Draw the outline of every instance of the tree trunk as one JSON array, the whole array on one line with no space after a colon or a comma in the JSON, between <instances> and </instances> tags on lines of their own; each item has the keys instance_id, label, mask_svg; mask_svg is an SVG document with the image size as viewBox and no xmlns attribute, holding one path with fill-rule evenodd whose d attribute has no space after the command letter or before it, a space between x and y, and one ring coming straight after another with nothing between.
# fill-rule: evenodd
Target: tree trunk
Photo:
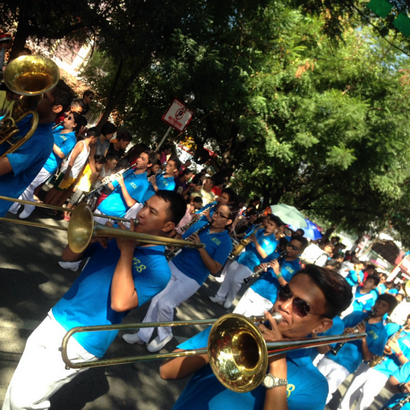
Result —
<instances>
[{"instance_id":1,"label":"tree trunk","mask_svg":"<svg viewBox=\"0 0 410 410\"><path fill-rule=\"evenodd\" d=\"M29 28L26 23L27 19L25 18L26 14L24 10L20 10L18 22L17 31L13 43L12 50L10 54L10 60L17 58L19 54L24 48L26 44L27 39L30 35Z\"/></svg>"},{"instance_id":2,"label":"tree trunk","mask_svg":"<svg viewBox=\"0 0 410 410\"><path fill-rule=\"evenodd\" d=\"M339 224L335 224L326 230L323 236L323 241L329 240L330 237L336 229L338 225Z\"/></svg>"}]
</instances>

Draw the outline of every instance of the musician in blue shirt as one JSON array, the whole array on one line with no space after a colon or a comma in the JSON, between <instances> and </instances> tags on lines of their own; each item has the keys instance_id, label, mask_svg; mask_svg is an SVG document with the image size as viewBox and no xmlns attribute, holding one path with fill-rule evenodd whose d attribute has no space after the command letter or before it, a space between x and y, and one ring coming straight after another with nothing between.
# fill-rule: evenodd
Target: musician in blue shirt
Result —
<instances>
[{"instance_id":1,"label":"musician in blue shirt","mask_svg":"<svg viewBox=\"0 0 410 410\"><path fill-rule=\"evenodd\" d=\"M194 294L202 285L210 273L214 275L221 269L232 249L232 244L226 228L232 223L237 211L231 205L219 205L212 218L212 222L197 221L182 237L197 242L205 243L205 248L197 249L185 248L172 259L169 263L172 275L170 282L164 290L153 299L143 322L164 322L173 321L174 309ZM147 346L148 351L155 352L160 350L173 338L172 327L158 327L157 331L158 335ZM141 344L148 343L155 328L144 328L134 334L124 334L123 339L128 343L136 343Z\"/></svg>"},{"instance_id":2,"label":"musician in blue shirt","mask_svg":"<svg viewBox=\"0 0 410 410\"><path fill-rule=\"evenodd\" d=\"M218 410L222 409L253 410L261 410L265 408L297 410L324 410L327 388L324 377L313 367L309 355L302 351L296 351L288 354L269 358L268 367L262 371L267 373L263 383L250 392L244 393L229 390L220 383L212 372L208 360L208 355L188 356L168 360L161 365L161 378L168 380L181 379L192 375L191 379L174 406L173 410ZM311 333L323 333L332 326L332 318L337 315L349 305L351 297L351 288L341 276L314 265L309 265L293 276L288 285L282 288L272 311L282 314L283 320L277 325L269 312L265 313L272 331L263 324L258 325L260 331L267 342L285 339L300 339ZM209 328L181 345L177 351L183 348L207 348ZM273 383L268 383L272 376L281 379Z\"/></svg>"},{"instance_id":3,"label":"musician in blue shirt","mask_svg":"<svg viewBox=\"0 0 410 410\"><path fill-rule=\"evenodd\" d=\"M354 312L343 319L345 326L345 333L367 333L367 337L362 339L347 343L343 345L336 355L330 352L319 362L318 368L327 379L329 384L329 393L327 402L329 402L333 394L339 386L350 374L355 372L363 360L366 362L371 360L372 355L382 355L387 339L387 335L383 323L383 316L393 310L397 303L394 297L385 294L378 297L372 313L372 316L368 319L369 313L361 312Z\"/></svg>"},{"instance_id":4,"label":"musician in blue shirt","mask_svg":"<svg viewBox=\"0 0 410 410\"><path fill-rule=\"evenodd\" d=\"M104 324L120 324L123 318L131 309L139 307L165 288L171 276L164 254L164 247L147 244L137 244L136 239L119 237L108 244L93 244L90 248L91 259L73 285L58 303L50 310L49 314L29 338L23 355L8 388L2 410L44 408L50 408L49 398L65 384L82 371L78 369L66 369L59 350L63 336L73 326ZM130 230L139 233L165 237L171 233L185 212L185 202L181 196L173 192L159 191L156 195L149 199L139 214L139 225L131 224ZM90 332L77 334L68 342L68 353L70 358L77 362L93 360L103 355L115 336L117 331L109 332ZM67 246L63 253L63 259L71 261L80 259L85 255L75 253ZM126 228L121 224L121 230Z\"/></svg>"},{"instance_id":5,"label":"musician in blue shirt","mask_svg":"<svg viewBox=\"0 0 410 410\"><path fill-rule=\"evenodd\" d=\"M286 254L281 257L279 253L275 252L266 258L270 262L259 265L253 269L258 270L263 269L260 276L243 295L233 312L247 316L260 316L265 310L269 311L272 307L276 300L278 289L282 286L286 285L292 277L301 267L298 256L302 253L307 244L307 239L295 235L287 245Z\"/></svg>"},{"instance_id":6,"label":"musician in blue shirt","mask_svg":"<svg viewBox=\"0 0 410 410\"><path fill-rule=\"evenodd\" d=\"M245 279L251 276L255 267L265 260L268 256L274 252L277 246L277 240L275 235L278 231L278 229L283 223L279 218L270 214L267 218L267 226L265 230L260 229L249 236L250 243L246 247L244 251L231 263L227 269L225 280L221 285L215 297L209 299L215 303L223 304L226 309L230 308Z\"/></svg>"},{"instance_id":7,"label":"musician in blue shirt","mask_svg":"<svg viewBox=\"0 0 410 410\"><path fill-rule=\"evenodd\" d=\"M354 401L357 399L357 409L362 410L367 409L385 385L389 377L395 372L404 364L410 360L410 315L408 315L405 325L401 326L395 323L389 323L386 327L386 332L389 338L384 350L384 354L378 364L373 367L369 368L366 364L362 363L356 373L337 410L349 410Z\"/></svg>"},{"instance_id":8,"label":"musician in blue shirt","mask_svg":"<svg viewBox=\"0 0 410 410\"><path fill-rule=\"evenodd\" d=\"M357 288L355 293L354 300L352 305L353 311L364 311L369 312L373 307L378 296L377 292L374 290L379 283L379 279L377 275L370 275L364 282L363 286Z\"/></svg>"},{"instance_id":9,"label":"musician in blue shirt","mask_svg":"<svg viewBox=\"0 0 410 410\"><path fill-rule=\"evenodd\" d=\"M396 405L400 405L399 409L406 410L410 410L410 362L408 362L399 369L389 378L388 385L389 390L398 394L396 394L384 405L383 409L387 409L395 407Z\"/></svg>"}]
</instances>

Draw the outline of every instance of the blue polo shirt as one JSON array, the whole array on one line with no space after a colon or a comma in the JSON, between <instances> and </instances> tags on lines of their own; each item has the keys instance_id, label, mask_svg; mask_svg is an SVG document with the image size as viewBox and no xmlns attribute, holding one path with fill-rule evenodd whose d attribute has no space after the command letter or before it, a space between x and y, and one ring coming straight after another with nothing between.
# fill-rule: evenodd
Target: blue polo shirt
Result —
<instances>
[{"instance_id":1,"label":"blue polo shirt","mask_svg":"<svg viewBox=\"0 0 410 410\"><path fill-rule=\"evenodd\" d=\"M326 357L345 367L350 373L354 373L357 369L363 360L362 351L362 341L360 340L346 342L336 355L330 352L326 354ZM366 321L367 344L370 352L376 355L383 355L384 347L387 341L387 334L382 321L374 324L370 324ZM353 327L362 321L369 314L362 312L353 312L353 313L344 318L343 321L346 328Z\"/></svg>"},{"instance_id":2,"label":"blue polo shirt","mask_svg":"<svg viewBox=\"0 0 410 410\"><path fill-rule=\"evenodd\" d=\"M194 374L175 404L172 410L219 410L223 409L248 410L263 409L266 389L262 384L248 393L236 393L224 387L218 380L213 373L210 366L206 365ZM304 351L296 351L287 354L287 398L289 410L319 410L324 409L328 390L328 385L326 380L312 364L310 357ZM211 327L210 327L177 347L181 349L195 349L207 347L208 337Z\"/></svg>"},{"instance_id":3,"label":"blue polo shirt","mask_svg":"<svg viewBox=\"0 0 410 410\"><path fill-rule=\"evenodd\" d=\"M59 147L64 154L65 158L71 152L77 142L75 132L61 134L61 132L64 128L62 125L53 130L54 143ZM44 166L45 170L46 170L51 174L55 172L60 165L62 163L63 159L59 157L52 151Z\"/></svg>"},{"instance_id":4,"label":"blue polo shirt","mask_svg":"<svg viewBox=\"0 0 410 410\"><path fill-rule=\"evenodd\" d=\"M129 208L122 193L121 187L117 181L113 181L114 189L111 194L107 196L107 198L103 200L97 209L106 215L121 217L123 217ZM128 170L132 173L126 173L124 177L124 183L127 190L131 197L138 202L142 202L143 197L147 190L149 185L146 173L139 174L135 174L134 170Z\"/></svg>"},{"instance_id":5,"label":"blue polo shirt","mask_svg":"<svg viewBox=\"0 0 410 410\"><path fill-rule=\"evenodd\" d=\"M117 245L116 240L112 240L106 249L102 248L100 244L93 244L86 253L92 257L80 275L68 291L52 309L55 319L67 330L77 326L103 325L120 324L127 312L117 312L111 309L111 282L121 253ZM146 247L136 247L132 265L132 274L139 301L138 308L151 299L166 287L170 279L171 275L164 253L164 246L150 246ZM107 332L92 332L78 333L73 336L87 351L98 357L102 357L116 336L119 331L109 331Z\"/></svg>"},{"instance_id":6,"label":"blue polo shirt","mask_svg":"<svg viewBox=\"0 0 410 410\"><path fill-rule=\"evenodd\" d=\"M52 150L54 142L52 131L53 123L39 124L32 137L13 153L6 154L12 168L12 172L0 176L0 195L17 198L22 194L38 174L44 165ZM14 138L12 142L18 140L18 137L26 134L30 128L32 115L29 115L17 124L21 132ZM12 203L8 201L0 201L0 217L5 216ZM2 144L0 147L0 155L6 152L10 148L9 144Z\"/></svg>"},{"instance_id":7,"label":"blue polo shirt","mask_svg":"<svg viewBox=\"0 0 410 410\"><path fill-rule=\"evenodd\" d=\"M268 268L267 271L262 273L259 279L252 284L251 288L257 293L266 299L270 300L273 303L275 303L277 296L277 292L280 286L279 282L272 268ZM299 258L293 261L287 261L282 258L280 271L284 279L289 283L290 280L297 271L301 269ZM275 252L274 253L266 259L272 260L279 257L279 253Z\"/></svg>"},{"instance_id":8,"label":"blue polo shirt","mask_svg":"<svg viewBox=\"0 0 410 410\"><path fill-rule=\"evenodd\" d=\"M376 291L378 295L384 294L385 293L387 288L386 287L384 284L380 284L376 287L375 291Z\"/></svg>"},{"instance_id":9,"label":"blue polo shirt","mask_svg":"<svg viewBox=\"0 0 410 410\"><path fill-rule=\"evenodd\" d=\"M349 284L352 287L358 284L357 273L355 270L350 270L348 276L347 274L346 280ZM360 279L360 283L363 282L364 276L364 274L361 270L359 273Z\"/></svg>"},{"instance_id":10,"label":"blue polo shirt","mask_svg":"<svg viewBox=\"0 0 410 410\"><path fill-rule=\"evenodd\" d=\"M410 381L410 362L407 362L399 369L394 373L391 375L394 377L400 382L398 383L406 383ZM394 407L399 401L409 396L409 394L403 393L398 393L400 394L395 394L385 405L385 407L390 408ZM410 410L410 403L406 403L403 407L400 408L403 410Z\"/></svg>"},{"instance_id":11,"label":"blue polo shirt","mask_svg":"<svg viewBox=\"0 0 410 410\"><path fill-rule=\"evenodd\" d=\"M184 248L178 255L174 257L172 261L179 270L187 276L195 280L201 286L207 278L210 272L206 267L197 249L189 248ZM208 227L199 234L200 241L206 245L206 250L212 259L219 263L223 266L225 263L232 249L232 242L228 233L226 230L218 233L209 233L209 227ZM193 233L208 223L205 221L198 221L185 232L183 236L184 239L188 237Z\"/></svg>"},{"instance_id":12,"label":"blue polo shirt","mask_svg":"<svg viewBox=\"0 0 410 410\"><path fill-rule=\"evenodd\" d=\"M373 290L368 293L364 294L360 293L360 287L358 287L356 291L354 296L353 307L353 311L364 311L362 310L370 311L375 304L377 298L377 294Z\"/></svg>"},{"instance_id":13,"label":"blue polo shirt","mask_svg":"<svg viewBox=\"0 0 410 410\"><path fill-rule=\"evenodd\" d=\"M237 258L237 262L241 264L246 266L253 272L254 267L260 264L264 260L259 254L256 249L255 244L252 242L246 246L245 251L240 254ZM264 236L266 230L260 230L255 233L257 241L265 252L268 255L272 254L275 250L277 246L277 241L274 233ZM267 257L265 261L269 260Z\"/></svg>"},{"instance_id":14,"label":"blue polo shirt","mask_svg":"<svg viewBox=\"0 0 410 410\"><path fill-rule=\"evenodd\" d=\"M174 177L164 177L164 173L156 177L156 184L158 189L160 190L164 190L173 191L175 188L175 182ZM144 203L152 196L156 193L151 183L150 182L148 188L143 197L141 202Z\"/></svg>"},{"instance_id":15,"label":"blue polo shirt","mask_svg":"<svg viewBox=\"0 0 410 410\"><path fill-rule=\"evenodd\" d=\"M391 355L386 355L384 361L373 368L388 377L391 375L402 365L398 357L394 353ZM400 335L398 342L399 346L403 353L407 358L410 358L410 332L404 330ZM401 327L395 323L389 323L386 327L386 331L389 338L399 331Z\"/></svg>"}]
</instances>

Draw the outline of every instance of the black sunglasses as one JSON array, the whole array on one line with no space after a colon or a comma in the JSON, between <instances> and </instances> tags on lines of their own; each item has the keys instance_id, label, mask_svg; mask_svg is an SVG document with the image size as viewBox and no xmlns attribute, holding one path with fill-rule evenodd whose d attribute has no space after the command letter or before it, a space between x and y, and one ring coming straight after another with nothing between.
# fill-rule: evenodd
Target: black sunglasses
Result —
<instances>
[{"instance_id":1,"label":"black sunglasses","mask_svg":"<svg viewBox=\"0 0 410 410\"><path fill-rule=\"evenodd\" d=\"M295 246L290 243L288 243L287 246L288 247L296 251L299 250L301 249Z\"/></svg>"},{"instance_id":2,"label":"black sunglasses","mask_svg":"<svg viewBox=\"0 0 410 410\"><path fill-rule=\"evenodd\" d=\"M322 315L311 313L311 306L307 302L300 298L296 296L294 296L288 284L280 287L277 295L278 299L283 302L293 298L292 303L292 309L297 315L301 317L305 317L310 314L322 316Z\"/></svg>"}]
</instances>

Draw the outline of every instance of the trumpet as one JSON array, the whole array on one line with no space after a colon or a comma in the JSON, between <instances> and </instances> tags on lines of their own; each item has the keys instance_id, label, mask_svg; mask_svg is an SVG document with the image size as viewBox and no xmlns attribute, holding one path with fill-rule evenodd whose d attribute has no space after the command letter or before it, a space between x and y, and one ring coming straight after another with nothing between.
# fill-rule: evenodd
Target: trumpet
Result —
<instances>
[{"instance_id":1,"label":"trumpet","mask_svg":"<svg viewBox=\"0 0 410 410\"><path fill-rule=\"evenodd\" d=\"M267 343L259 329L254 323L265 321L264 317L254 317L248 318L234 313L223 316L217 319L170 322L145 323L76 327L69 330L63 338L61 350L63 360L67 368L86 368L107 366L198 355L207 354L211 368L218 379L226 388L236 392L248 392L259 386L265 377L269 357L304 348L308 348L326 345L342 341L349 342L363 337L367 334L351 334L292 340L283 340ZM176 326L206 324L214 323L209 335L207 348L162 354L125 357L78 363L74 363L68 358L67 349L69 339L76 333L83 332L108 331L115 331L148 327ZM275 312L273 316L276 321L281 321L281 315Z\"/></svg>"},{"instance_id":2,"label":"trumpet","mask_svg":"<svg viewBox=\"0 0 410 410\"><path fill-rule=\"evenodd\" d=\"M55 87L60 78L58 66L51 60L40 56L22 56L10 62L4 76L4 81L8 88L13 92L24 96L15 107L12 114L5 117L0 123L0 145L7 143L12 147L0 156L1 159L8 154L14 152L30 138L31 138L37 128L39 119L38 114L34 109L37 104L41 95ZM19 132L19 130L16 124L23 120L28 114L33 116L31 128L25 135L15 142L15 138Z\"/></svg>"},{"instance_id":3,"label":"trumpet","mask_svg":"<svg viewBox=\"0 0 410 410\"><path fill-rule=\"evenodd\" d=\"M106 237L117 238L122 237L132 239L142 243L147 243L157 245L199 248L205 247L204 243L200 243L140 233L108 227L95 222L93 218L93 214L89 206L84 203L80 203L72 212L68 228L57 226L12 219L0 217L1 222L2 221L29 226L67 231L68 243L71 250L76 253L81 253L87 248L93 238L98 237ZM0 200L6 200L32 204L37 206L42 205L47 208L55 209L59 207L41 204L0 196ZM112 219L129 221L125 219L97 214L97 216ZM60 209L65 210L65 208Z\"/></svg>"}]
</instances>

